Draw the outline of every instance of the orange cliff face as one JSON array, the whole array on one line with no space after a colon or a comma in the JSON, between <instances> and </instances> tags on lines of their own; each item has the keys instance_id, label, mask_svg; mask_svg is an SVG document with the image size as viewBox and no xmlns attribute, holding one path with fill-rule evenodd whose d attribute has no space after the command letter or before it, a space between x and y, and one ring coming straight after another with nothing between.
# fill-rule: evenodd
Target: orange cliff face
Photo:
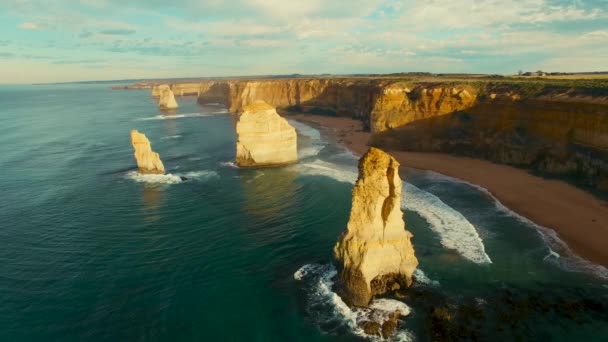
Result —
<instances>
[{"instance_id":1,"label":"orange cliff face","mask_svg":"<svg viewBox=\"0 0 608 342\"><path fill-rule=\"evenodd\" d=\"M201 82L199 99L200 103L216 102L225 104L231 112L239 112L246 106L256 101L261 100L273 106L287 110L339 116L348 116L360 119L375 133L398 127L419 119L451 113L474 105L476 101L475 90L471 88L413 85L408 85L396 82L375 80L321 79L280 79L282 80L236 81L217 81Z\"/></svg>"},{"instance_id":2,"label":"orange cliff face","mask_svg":"<svg viewBox=\"0 0 608 342\"><path fill-rule=\"evenodd\" d=\"M374 135L373 144L379 147L401 150L460 154L523 167L561 176L572 176L602 190L608 190L608 115L608 105L603 103L585 103L585 98L565 97L561 92L532 98L523 95L526 83L511 81L501 83L465 82L413 82L383 78L299 78L295 79L223 80L171 85L172 89L186 89L183 94L197 92L199 103L222 103L232 112L240 112L249 104L261 100L283 111L350 117L361 120Z\"/></svg>"}]
</instances>

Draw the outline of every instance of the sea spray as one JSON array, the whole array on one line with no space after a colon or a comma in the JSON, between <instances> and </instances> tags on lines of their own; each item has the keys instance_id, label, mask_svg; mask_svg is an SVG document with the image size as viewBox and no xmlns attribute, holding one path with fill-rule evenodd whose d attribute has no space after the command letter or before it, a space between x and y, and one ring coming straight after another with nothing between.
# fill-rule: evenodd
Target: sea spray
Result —
<instances>
[{"instance_id":1,"label":"sea spray","mask_svg":"<svg viewBox=\"0 0 608 342\"><path fill-rule=\"evenodd\" d=\"M345 304L338 294L333 291L334 281L338 272L332 264L306 264L294 273L294 279L303 282L306 288L307 296L307 311L324 332L339 334L344 327L356 335L378 341L383 341L381 337L367 335L359 325L361 322L372 321L381 324L389 319L395 311L399 311L402 317L411 314L411 308L401 301L383 298L373 300L367 308L351 308ZM413 337L409 331L401 329L390 340L395 341L412 341Z\"/></svg>"}]
</instances>

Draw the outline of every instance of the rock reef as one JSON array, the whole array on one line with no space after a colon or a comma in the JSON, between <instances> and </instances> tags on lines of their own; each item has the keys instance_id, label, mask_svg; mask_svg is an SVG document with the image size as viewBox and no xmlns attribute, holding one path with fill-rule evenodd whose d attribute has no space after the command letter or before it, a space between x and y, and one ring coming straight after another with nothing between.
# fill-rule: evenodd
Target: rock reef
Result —
<instances>
[{"instance_id":1,"label":"rock reef","mask_svg":"<svg viewBox=\"0 0 608 342\"><path fill-rule=\"evenodd\" d=\"M409 287L412 282L412 276L418 264L411 241L412 235L405 227L401 205L402 182L399 175L399 163L391 156L378 148L372 148L359 160L359 176L352 193L352 206L346 231L340 237L334 248L334 255L340 269L339 290L342 297L347 303L357 306L367 306L374 296Z\"/></svg>"},{"instance_id":2,"label":"rock reef","mask_svg":"<svg viewBox=\"0 0 608 342\"><path fill-rule=\"evenodd\" d=\"M262 167L282 165L296 162L298 158L297 151L297 135L295 130L285 119L278 115L275 108L268 104L262 101L258 101L246 106L240 115L236 127L237 138L236 147L236 163L242 167Z\"/></svg>"},{"instance_id":3,"label":"rock reef","mask_svg":"<svg viewBox=\"0 0 608 342\"><path fill-rule=\"evenodd\" d=\"M159 98L158 105L160 109L175 109L179 107L175 99L175 97L171 89L168 85L162 85L155 88L159 94Z\"/></svg>"},{"instance_id":4,"label":"rock reef","mask_svg":"<svg viewBox=\"0 0 608 342\"><path fill-rule=\"evenodd\" d=\"M131 142L135 151L134 156L138 167L138 171L143 174L165 174L165 169L163 164L161 161L158 153L152 151L150 142L144 134L139 132L136 130L132 130L130 134L131 136Z\"/></svg>"}]
</instances>

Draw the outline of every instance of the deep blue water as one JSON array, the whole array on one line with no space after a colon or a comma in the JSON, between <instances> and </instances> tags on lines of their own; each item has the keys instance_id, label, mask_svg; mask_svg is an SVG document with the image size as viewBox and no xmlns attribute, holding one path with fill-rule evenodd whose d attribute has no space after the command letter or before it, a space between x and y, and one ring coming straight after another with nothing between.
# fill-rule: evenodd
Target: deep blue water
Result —
<instances>
[{"instance_id":1,"label":"deep blue water","mask_svg":"<svg viewBox=\"0 0 608 342\"><path fill-rule=\"evenodd\" d=\"M367 313L348 309L331 290L331 250L348 219L352 182L356 177L356 159L327 136L322 128L294 123L299 132L301 163L277 169L243 170L234 167L234 117L217 105L199 106L193 98L177 98L181 108L175 113L160 113L147 91L112 91L107 84L67 84L58 86L0 86L0 341L192 341L196 340L293 341L363 340L355 322ZM608 284L605 270L576 259L546 234L500 207L490 196L472 186L428 172L410 170L403 173L406 226L415 234L413 239L421 270L411 295L401 300L412 310L402 321L398 338L423 341L446 336L486 340L600 340L608 338ZM136 173L128 134L134 128L146 134L171 175L141 176ZM434 321L436 308L447 308L453 318L447 323Z\"/></svg>"}]
</instances>

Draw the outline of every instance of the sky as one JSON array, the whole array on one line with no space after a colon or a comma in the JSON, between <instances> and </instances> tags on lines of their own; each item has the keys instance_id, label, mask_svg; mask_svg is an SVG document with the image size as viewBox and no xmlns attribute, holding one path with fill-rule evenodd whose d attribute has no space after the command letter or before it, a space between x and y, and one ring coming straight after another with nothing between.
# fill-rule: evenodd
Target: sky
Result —
<instances>
[{"instance_id":1,"label":"sky","mask_svg":"<svg viewBox=\"0 0 608 342\"><path fill-rule=\"evenodd\" d=\"M512 74L520 70L571 71L608 71L608 0L409 0L230 0L0 0L0 83L33 83L146 78L234 76L239 75L388 73L413 71Z\"/></svg>"}]
</instances>

